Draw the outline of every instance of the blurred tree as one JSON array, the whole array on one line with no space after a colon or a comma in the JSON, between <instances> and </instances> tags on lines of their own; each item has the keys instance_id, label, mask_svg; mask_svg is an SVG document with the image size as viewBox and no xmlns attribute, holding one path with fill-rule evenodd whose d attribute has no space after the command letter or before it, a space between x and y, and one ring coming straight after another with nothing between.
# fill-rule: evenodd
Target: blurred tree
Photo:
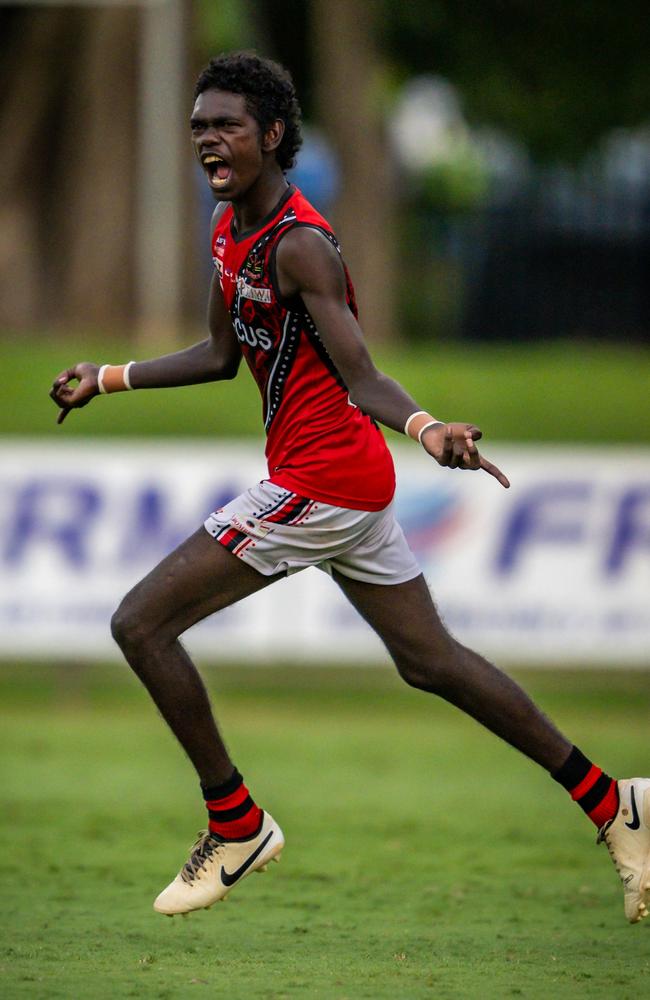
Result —
<instances>
[{"instance_id":1,"label":"blurred tree","mask_svg":"<svg viewBox=\"0 0 650 1000\"><path fill-rule=\"evenodd\" d=\"M127 7L98 10L61 8L37 9L0 9L0 29L6 53L0 82L4 99L0 111L0 127L6 139L0 172L0 200L1 322L11 326L31 326L56 320L66 323L127 321L132 307L132 245L133 189L136 11Z\"/></svg>"},{"instance_id":2,"label":"blurred tree","mask_svg":"<svg viewBox=\"0 0 650 1000\"><path fill-rule=\"evenodd\" d=\"M323 124L338 155L343 181L333 219L355 282L362 324L375 342L395 340L397 329L393 297L395 272L393 200L390 189L391 163L387 150L378 34L377 7L371 0L337 5L334 17L330 0L313 0L311 29L313 38L314 92L318 120Z\"/></svg>"},{"instance_id":3,"label":"blurred tree","mask_svg":"<svg viewBox=\"0 0 650 1000\"><path fill-rule=\"evenodd\" d=\"M344 167L343 198L334 218L358 281L366 323L380 337L392 330L391 191L382 126L390 111L386 66L391 64L395 81L423 71L442 75L458 86L469 121L497 125L522 139L538 160L578 160L611 126L634 126L648 119L650 21L644 8L631 0L533 4L525 0L410 0L222 0L194 0L202 42L213 52L248 43L291 67L306 111L326 124ZM135 303L133 247L134 243L139 15L136 5L84 7L0 6L0 38L2 43L0 126L5 139L0 167L0 322L13 327L59 322L130 323ZM183 275L186 301L192 280Z\"/></svg>"},{"instance_id":4,"label":"blurred tree","mask_svg":"<svg viewBox=\"0 0 650 1000\"><path fill-rule=\"evenodd\" d=\"M256 23L265 27L272 54L291 69L304 111L323 126L338 157L342 173L341 192L331 216L355 282L362 323L375 342L394 340L397 332L394 303L393 199L391 195L391 165L385 128L385 76L380 42L382 27L380 6L373 0L310 0L309 4L294 0L284 0L272 6L260 1L256 5Z\"/></svg>"},{"instance_id":5,"label":"blurred tree","mask_svg":"<svg viewBox=\"0 0 650 1000\"><path fill-rule=\"evenodd\" d=\"M179 157L178 88L184 86L183 69L166 58L165 39L151 31L152 16L172 8L179 13L180 49L184 48L185 8L192 0L163 5L88 3L72 5L0 7L0 37L2 41L0 128L5 139L0 175L0 323L15 329L51 326L143 327L152 317L151 301L159 301L158 311L169 327L158 332L173 334L184 292L185 303L191 300L188 269L183 267L194 217L187 209L191 191L186 191L184 218L173 226L160 223L181 216L180 196L174 189L175 204L170 204L170 156ZM150 95L162 94L155 107Z\"/></svg>"},{"instance_id":6,"label":"blurred tree","mask_svg":"<svg viewBox=\"0 0 650 1000\"><path fill-rule=\"evenodd\" d=\"M416 73L435 73L448 78L460 91L469 121L500 126L525 142L537 160L578 160L603 133L616 126L633 126L648 120L648 95L650 91L650 61L646 58L650 40L650 23L645 6L632 0L578 0L570 5L552 1L536 5L526 0L409 0L369 0L375 22L380 28L381 55L393 64L397 78L406 79ZM311 73L321 40L314 34L309 40L309 10L319 0L275 0L271 6L258 0L255 11L278 58L291 66L308 112L311 108ZM364 6L366 0L329 0L328 32L338 37L346 11Z\"/></svg>"},{"instance_id":7,"label":"blurred tree","mask_svg":"<svg viewBox=\"0 0 650 1000\"><path fill-rule=\"evenodd\" d=\"M603 133L616 126L635 126L648 119L648 95L650 91L650 62L647 57L650 40L650 23L645 6L630 0L577 0L573 3L548 2L536 4L523 0L433 0L405 3L400 0L376 0L383 13L383 43L404 79L415 73L434 72L452 81L460 90L468 120L499 126L523 140L537 160L578 161Z\"/></svg>"}]
</instances>

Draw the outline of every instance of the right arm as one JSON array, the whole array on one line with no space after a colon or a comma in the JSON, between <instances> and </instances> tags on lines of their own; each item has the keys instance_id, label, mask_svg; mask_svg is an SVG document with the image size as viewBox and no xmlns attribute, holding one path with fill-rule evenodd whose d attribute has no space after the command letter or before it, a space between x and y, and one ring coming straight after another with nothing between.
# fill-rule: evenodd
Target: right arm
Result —
<instances>
[{"instance_id":1,"label":"right arm","mask_svg":"<svg viewBox=\"0 0 650 1000\"><path fill-rule=\"evenodd\" d=\"M241 359L241 352L221 290L216 270L211 283L208 307L209 335L207 339L188 348L150 360L138 362L130 366L129 377L132 388L157 388L190 385L235 378ZM60 410L57 422L61 423L71 409L83 407L95 396L99 394L98 379L99 365L89 362L80 362L60 374L54 381L50 395ZM71 387L70 382L77 380L77 384Z\"/></svg>"}]
</instances>

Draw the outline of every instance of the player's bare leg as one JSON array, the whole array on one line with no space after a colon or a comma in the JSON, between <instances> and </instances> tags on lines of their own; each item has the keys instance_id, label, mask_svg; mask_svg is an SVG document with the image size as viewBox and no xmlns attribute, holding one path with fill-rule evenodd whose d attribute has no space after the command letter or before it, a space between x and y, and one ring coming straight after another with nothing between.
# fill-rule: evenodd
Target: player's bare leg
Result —
<instances>
[{"instance_id":1,"label":"player's bare leg","mask_svg":"<svg viewBox=\"0 0 650 1000\"><path fill-rule=\"evenodd\" d=\"M209 831L199 837L186 864L153 904L157 910L170 915L207 907L226 896L232 887L252 871L264 869L269 860L278 858L284 844L283 833L270 815L257 808L233 765L217 727L203 682L178 637L191 625L272 583L283 575L264 576L232 555L201 528L168 556L125 597L112 619L113 634L131 667L146 686L166 722L183 747L199 775L210 816Z\"/></svg>"},{"instance_id":2,"label":"player's bare leg","mask_svg":"<svg viewBox=\"0 0 650 1000\"><path fill-rule=\"evenodd\" d=\"M450 635L441 621L423 577L392 586L369 584L347 578L337 573L335 579L350 601L382 639L404 680L414 687L439 695L471 716L497 735L550 771L559 770L571 751L572 745L553 725L514 681L478 654L463 646Z\"/></svg>"},{"instance_id":3,"label":"player's bare leg","mask_svg":"<svg viewBox=\"0 0 650 1000\"><path fill-rule=\"evenodd\" d=\"M585 758L556 728L516 683L478 654L464 647L450 635L439 618L427 586L422 575L402 585L384 586L358 582L335 573L337 582L353 605L383 640L403 679L412 686L438 695L456 706L546 769L566 788L599 829L598 840L606 843L624 888L625 916L634 923L648 916L650 903L650 778L634 778L616 782Z\"/></svg>"},{"instance_id":4,"label":"player's bare leg","mask_svg":"<svg viewBox=\"0 0 650 1000\"><path fill-rule=\"evenodd\" d=\"M204 685L196 668L179 640L179 636L191 626L212 614L267 586L282 576L264 576L215 542L202 527L169 555L126 595L112 619L112 631L128 662L148 690L166 722L187 753L204 785L219 785L231 775L233 767L215 722Z\"/></svg>"}]
</instances>

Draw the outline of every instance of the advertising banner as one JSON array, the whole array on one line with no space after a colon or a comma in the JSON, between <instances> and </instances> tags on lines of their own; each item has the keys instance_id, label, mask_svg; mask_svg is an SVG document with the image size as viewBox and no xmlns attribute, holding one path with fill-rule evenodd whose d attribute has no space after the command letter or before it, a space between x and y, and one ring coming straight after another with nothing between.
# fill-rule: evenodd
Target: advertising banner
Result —
<instances>
[{"instance_id":1,"label":"advertising banner","mask_svg":"<svg viewBox=\"0 0 650 1000\"><path fill-rule=\"evenodd\" d=\"M508 492L486 474L442 470L413 444L394 448L398 477L396 512L449 627L460 640L505 664L650 666L650 451L641 449L490 445L486 452L509 476L513 486ZM119 656L109 632L109 620L122 595L184 538L202 525L205 516L265 475L262 443L112 442L80 440L57 444L8 440L0 444L0 656L103 660ZM314 568L276 584L188 631L185 642L201 659L270 662L386 661L381 644L345 601L331 578Z\"/></svg>"}]
</instances>

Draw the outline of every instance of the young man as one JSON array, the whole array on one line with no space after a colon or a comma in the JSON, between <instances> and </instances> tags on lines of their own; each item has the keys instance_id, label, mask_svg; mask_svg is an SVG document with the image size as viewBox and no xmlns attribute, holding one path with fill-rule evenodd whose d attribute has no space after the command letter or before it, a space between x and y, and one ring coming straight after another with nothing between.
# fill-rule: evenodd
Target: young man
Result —
<instances>
[{"instance_id":1,"label":"young man","mask_svg":"<svg viewBox=\"0 0 650 1000\"><path fill-rule=\"evenodd\" d=\"M646 916L650 890L650 779L615 781L594 765L556 729L512 680L450 636L439 618L425 582L393 516L394 467L376 421L419 440L424 450L442 466L486 472L507 488L507 477L477 451L480 429L468 423L442 423L423 411L401 386L374 368L357 323L353 289L330 226L284 177L300 144L300 113L290 77L280 66L245 53L213 59L197 81L191 125L193 147L216 199L212 243L215 271L209 299L209 338L187 349L157 359L114 366L80 362L57 377L50 395L61 409L59 421L100 393L191 384L234 378L243 355L261 389L269 477L220 509L127 595L112 619L116 641L198 771L210 823L181 871L153 903L156 911L170 915L210 906L250 873L279 858L285 840L278 824L255 804L221 740L202 682L178 637L193 624L292 572L312 565L327 569L358 611L380 635L406 683L445 698L546 769L570 793L599 829L623 881L626 917L633 923Z\"/></svg>"}]
</instances>

